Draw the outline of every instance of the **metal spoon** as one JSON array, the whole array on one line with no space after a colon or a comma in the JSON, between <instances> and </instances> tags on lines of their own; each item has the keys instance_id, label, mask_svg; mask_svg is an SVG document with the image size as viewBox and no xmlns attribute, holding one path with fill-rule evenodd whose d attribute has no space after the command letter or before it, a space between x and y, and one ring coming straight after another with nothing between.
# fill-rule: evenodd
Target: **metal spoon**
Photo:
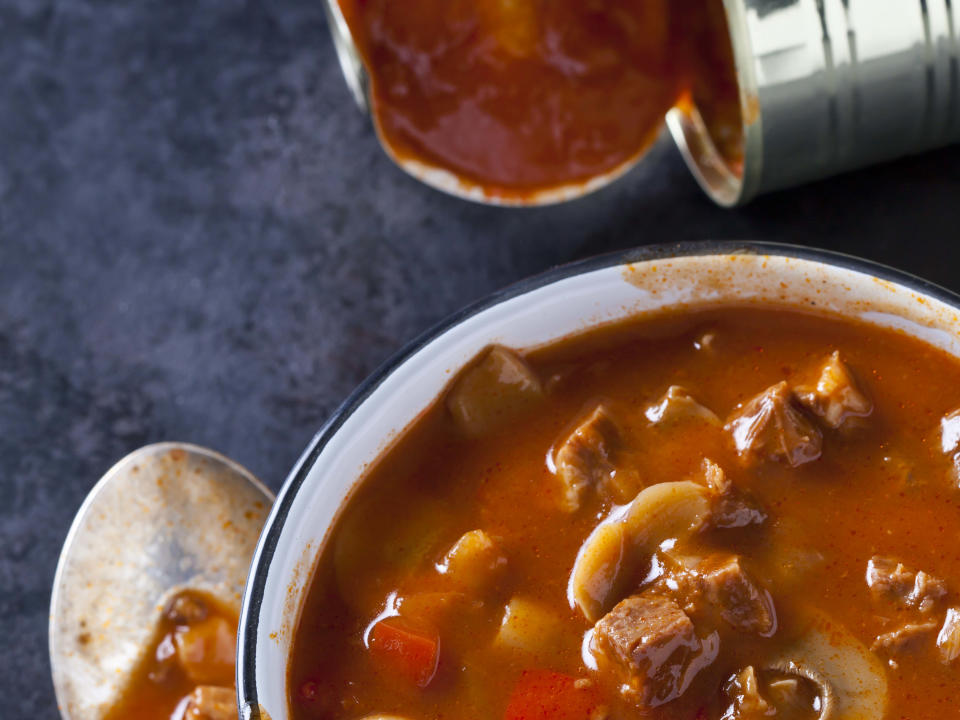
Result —
<instances>
[{"instance_id":1,"label":"metal spoon","mask_svg":"<svg viewBox=\"0 0 960 720\"><path fill-rule=\"evenodd\" d=\"M161 443L138 449L115 464L93 488L78 511L62 549L54 581L50 612L49 647L53 679L60 712L65 720L99 720L122 691L124 684L151 640L163 606L172 592L185 587L208 591L227 603L239 606L252 554L274 496L246 469L214 451L183 443Z\"/></svg>"}]
</instances>

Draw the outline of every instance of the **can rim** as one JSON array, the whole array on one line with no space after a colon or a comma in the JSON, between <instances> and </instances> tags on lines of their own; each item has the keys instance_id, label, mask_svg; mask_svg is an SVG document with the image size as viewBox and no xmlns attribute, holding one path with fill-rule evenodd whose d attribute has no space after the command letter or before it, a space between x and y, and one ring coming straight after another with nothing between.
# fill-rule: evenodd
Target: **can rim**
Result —
<instances>
[{"instance_id":1,"label":"can rim","mask_svg":"<svg viewBox=\"0 0 960 720\"><path fill-rule=\"evenodd\" d=\"M689 170L705 193L721 207L732 207L745 204L758 194L762 171L763 139L758 85L753 58L753 50L748 29L744 0L723 0L729 36L739 88L743 141L743 166L740 172L734 171L719 153L700 113L692 101L688 107L673 107L666 116L667 127Z\"/></svg>"}]
</instances>

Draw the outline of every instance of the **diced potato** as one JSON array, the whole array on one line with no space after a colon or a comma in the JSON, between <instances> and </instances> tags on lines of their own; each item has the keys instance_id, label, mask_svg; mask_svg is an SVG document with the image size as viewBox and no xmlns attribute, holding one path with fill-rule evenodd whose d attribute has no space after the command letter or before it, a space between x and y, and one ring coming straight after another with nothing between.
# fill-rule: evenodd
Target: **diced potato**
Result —
<instances>
[{"instance_id":1,"label":"diced potato","mask_svg":"<svg viewBox=\"0 0 960 720\"><path fill-rule=\"evenodd\" d=\"M178 628L174 637L177 653L177 660L191 681L199 685L231 685L234 680L234 664L236 637L236 629L225 618L214 616L192 626Z\"/></svg>"},{"instance_id":2,"label":"diced potato","mask_svg":"<svg viewBox=\"0 0 960 720\"><path fill-rule=\"evenodd\" d=\"M184 720L237 720L237 703L235 691L232 687L198 686L191 694L183 716Z\"/></svg>"},{"instance_id":3,"label":"diced potato","mask_svg":"<svg viewBox=\"0 0 960 720\"><path fill-rule=\"evenodd\" d=\"M454 585L465 590L476 592L481 591L493 582L506 566L507 560L501 551L498 543L482 530L476 529L463 534L448 552L438 567L441 573L448 577Z\"/></svg>"},{"instance_id":4,"label":"diced potato","mask_svg":"<svg viewBox=\"0 0 960 720\"><path fill-rule=\"evenodd\" d=\"M960 609L956 608L950 608L946 614L945 620L937 638L937 645L943 662L949 664L960 658Z\"/></svg>"},{"instance_id":5,"label":"diced potato","mask_svg":"<svg viewBox=\"0 0 960 720\"><path fill-rule=\"evenodd\" d=\"M534 600L522 597L513 597L506 606L499 630L494 641L497 647L524 651L532 654L550 652L557 647L564 633L564 626L561 619L551 610Z\"/></svg>"},{"instance_id":6,"label":"diced potato","mask_svg":"<svg viewBox=\"0 0 960 720\"><path fill-rule=\"evenodd\" d=\"M459 428L468 436L477 437L490 432L516 416L542 397L543 391L541 381L522 358L513 351L500 347L493 347L479 362L465 370L455 382L447 397L447 406Z\"/></svg>"}]
</instances>

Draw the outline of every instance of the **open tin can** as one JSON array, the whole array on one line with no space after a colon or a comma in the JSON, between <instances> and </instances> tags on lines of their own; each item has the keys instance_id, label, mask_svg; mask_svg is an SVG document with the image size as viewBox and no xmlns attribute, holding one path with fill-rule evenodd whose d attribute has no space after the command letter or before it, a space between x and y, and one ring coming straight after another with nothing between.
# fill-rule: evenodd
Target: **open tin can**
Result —
<instances>
[{"instance_id":1,"label":"open tin can","mask_svg":"<svg viewBox=\"0 0 960 720\"><path fill-rule=\"evenodd\" d=\"M730 164L718 150L695 102L669 111L665 121L688 166L705 192L720 206L742 205L757 195L960 141L960 29L956 4L950 0L723 0L739 87L743 141L742 163ZM370 112L368 76L337 0L324 0L340 65L357 105ZM455 174L395 156L384 142L385 150L407 171L427 184L470 200L491 200L459 183ZM529 204L556 202L583 195L619 177L632 163L586 181L533 196Z\"/></svg>"}]
</instances>

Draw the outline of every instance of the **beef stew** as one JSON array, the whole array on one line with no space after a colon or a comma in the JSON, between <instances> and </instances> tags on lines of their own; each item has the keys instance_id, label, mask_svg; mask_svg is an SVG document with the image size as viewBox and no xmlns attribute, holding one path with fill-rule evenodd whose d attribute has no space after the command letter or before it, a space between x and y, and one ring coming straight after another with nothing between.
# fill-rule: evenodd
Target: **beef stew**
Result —
<instances>
[{"instance_id":1,"label":"beef stew","mask_svg":"<svg viewBox=\"0 0 960 720\"><path fill-rule=\"evenodd\" d=\"M493 347L457 375L446 391L361 478L324 544L294 636L288 680L291 718L519 718L731 720L960 717L955 699L960 673L960 500L956 468L960 362L941 351L893 330L789 310L733 307L647 317L596 330L525 354Z\"/></svg>"},{"instance_id":2,"label":"beef stew","mask_svg":"<svg viewBox=\"0 0 960 720\"><path fill-rule=\"evenodd\" d=\"M174 595L165 605L156 631L147 653L134 671L121 696L105 715L104 720L237 720L236 692L234 685L237 620L235 612L209 594L194 590L182 590Z\"/></svg>"}]
</instances>

